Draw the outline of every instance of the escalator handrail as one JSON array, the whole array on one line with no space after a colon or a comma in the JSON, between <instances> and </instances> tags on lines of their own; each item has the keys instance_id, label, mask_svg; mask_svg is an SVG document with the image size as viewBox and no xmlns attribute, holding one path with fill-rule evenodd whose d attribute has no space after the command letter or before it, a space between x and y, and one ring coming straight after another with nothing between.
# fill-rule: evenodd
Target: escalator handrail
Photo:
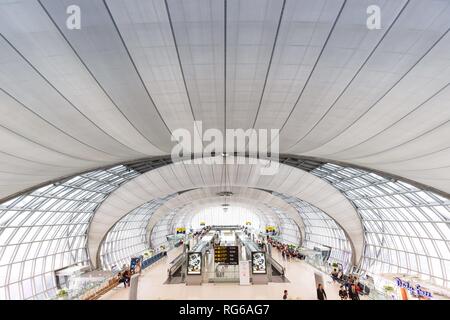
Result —
<instances>
[{"instance_id":1,"label":"escalator handrail","mask_svg":"<svg viewBox=\"0 0 450 320\"><path fill-rule=\"evenodd\" d=\"M183 257L185 253L183 252L181 253L175 258L170 262L170 264L174 264L178 263L179 260L183 258L181 257Z\"/></svg>"},{"instance_id":2,"label":"escalator handrail","mask_svg":"<svg viewBox=\"0 0 450 320\"><path fill-rule=\"evenodd\" d=\"M170 263L171 265L168 270L169 276L170 277L174 274L177 269L182 265L184 261L185 253L182 253L178 256Z\"/></svg>"},{"instance_id":3,"label":"escalator handrail","mask_svg":"<svg viewBox=\"0 0 450 320\"><path fill-rule=\"evenodd\" d=\"M285 271L285 267L284 267L272 257L268 255L268 261L269 261L271 265L275 266L280 272L281 270L281 273L284 277Z\"/></svg>"}]
</instances>

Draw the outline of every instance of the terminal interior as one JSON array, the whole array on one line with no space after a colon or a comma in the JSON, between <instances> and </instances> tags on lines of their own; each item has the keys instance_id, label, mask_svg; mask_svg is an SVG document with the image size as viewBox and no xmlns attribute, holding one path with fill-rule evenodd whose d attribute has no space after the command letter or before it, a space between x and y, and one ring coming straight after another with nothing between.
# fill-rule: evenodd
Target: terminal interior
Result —
<instances>
[{"instance_id":1,"label":"terminal interior","mask_svg":"<svg viewBox=\"0 0 450 320\"><path fill-rule=\"evenodd\" d=\"M450 300L450 1L441 0L0 0L0 300L74 300L273 299L314 300L322 298L321 284L328 300L342 300L341 291L354 300ZM178 158L179 132L193 138L184 157ZM212 139L208 132L223 133L223 148L207 149ZM248 132L267 144L255 156ZM225 132L244 133L244 147L227 147L236 139ZM370 23L372 11L381 18L379 27Z\"/></svg>"}]
</instances>

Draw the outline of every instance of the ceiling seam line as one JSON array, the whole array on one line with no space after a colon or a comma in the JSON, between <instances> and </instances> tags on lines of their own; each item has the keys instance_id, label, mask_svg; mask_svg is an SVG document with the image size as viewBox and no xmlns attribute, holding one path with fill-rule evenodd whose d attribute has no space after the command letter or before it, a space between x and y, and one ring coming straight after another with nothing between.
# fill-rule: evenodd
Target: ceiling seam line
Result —
<instances>
[{"instance_id":1,"label":"ceiling seam line","mask_svg":"<svg viewBox=\"0 0 450 320\"><path fill-rule=\"evenodd\" d=\"M57 92L59 96L71 106L80 114L87 120L103 133L108 136L115 141L124 146L128 149L133 151L134 150L130 148L109 134L100 127L88 117L77 107L65 96L35 67L2 33L0 33L0 37L3 38L14 51L33 69L51 88Z\"/></svg>"},{"instance_id":2,"label":"ceiling seam line","mask_svg":"<svg viewBox=\"0 0 450 320\"><path fill-rule=\"evenodd\" d=\"M204 186L205 185L206 185L204 178L202 174L202 171L200 166L196 164L197 165L195 165L199 172L199 174L202 180ZM185 163L184 165L186 165Z\"/></svg>"},{"instance_id":3,"label":"ceiling seam line","mask_svg":"<svg viewBox=\"0 0 450 320\"><path fill-rule=\"evenodd\" d=\"M345 128L338 134L333 137L332 139L325 142L322 146L329 143L334 140L345 132L354 125L369 112L391 91L416 67L441 40L447 35L450 30L449 27L433 44L409 69L402 77L398 80L373 104L362 114L353 122ZM327 156L334 155L345 150L341 150L330 154L327 154ZM313 151L319 148L314 149L307 151L309 152ZM346 150L350 148L344 149Z\"/></svg>"},{"instance_id":4,"label":"ceiling seam line","mask_svg":"<svg viewBox=\"0 0 450 320\"><path fill-rule=\"evenodd\" d=\"M432 168L422 169L416 169L402 170L398 170L401 172L413 172L428 171L441 169L445 169L450 168L450 164L449 166L444 166ZM441 150L438 152L445 150L445 149Z\"/></svg>"},{"instance_id":5,"label":"ceiling seam line","mask_svg":"<svg viewBox=\"0 0 450 320\"><path fill-rule=\"evenodd\" d=\"M188 170L187 170L185 165L183 163L183 168L186 173L187 177L188 175L189 181L190 181L192 186L196 186L195 185L190 174L188 172Z\"/></svg>"},{"instance_id":6,"label":"ceiling seam line","mask_svg":"<svg viewBox=\"0 0 450 320\"><path fill-rule=\"evenodd\" d=\"M57 167L66 169L69 168L78 169L80 168L74 167L70 167L62 166L51 164L41 162L24 158L20 157L21 156L11 154L2 150L0 150L0 154L1 153L5 154L14 158L20 159L29 162L31 162L47 166L52 167Z\"/></svg>"},{"instance_id":7,"label":"ceiling seam line","mask_svg":"<svg viewBox=\"0 0 450 320\"><path fill-rule=\"evenodd\" d=\"M328 109L314 125L309 131L294 143L294 144L287 148L288 150L294 147L308 136L322 121L334 107L347 90L348 89L364 67L365 67L367 63L381 44L385 38L391 30L406 8L410 1L411 0L407 0L395 18L381 38L364 61L360 67L359 67L354 75L331 105Z\"/></svg>"},{"instance_id":8,"label":"ceiling seam line","mask_svg":"<svg viewBox=\"0 0 450 320\"><path fill-rule=\"evenodd\" d=\"M37 0L48 17L58 31L59 33L66 42L80 62L105 95L115 107L117 110L130 124L141 136L149 142L155 147L159 149L159 148L148 140L133 124L119 107L106 90L100 83L96 77L81 57L77 51L73 46L57 24L56 22L45 7L41 2L43 0ZM129 149L144 155L146 154L127 146L125 146ZM119 140L113 138L117 141Z\"/></svg>"},{"instance_id":9,"label":"ceiling seam line","mask_svg":"<svg viewBox=\"0 0 450 320\"><path fill-rule=\"evenodd\" d=\"M224 0L224 124L223 122L224 128L224 149L226 153L227 145L227 137L226 133L227 123L227 0Z\"/></svg>"},{"instance_id":10,"label":"ceiling seam line","mask_svg":"<svg viewBox=\"0 0 450 320\"><path fill-rule=\"evenodd\" d=\"M137 75L148 97L154 108L170 135L172 135L172 132L165 121L157 107L140 73L130 52L120 31L111 12L107 3L107 0L103 0L104 5L113 24L124 48ZM152 142L144 135L137 129L136 129L148 141L157 148L159 149L159 146L158 146ZM159 150L163 151L162 149Z\"/></svg>"},{"instance_id":11,"label":"ceiling seam line","mask_svg":"<svg viewBox=\"0 0 450 320\"><path fill-rule=\"evenodd\" d=\"M279 134L283 130L289 120L291 116L302 96L304 91L306 88L319 62L332 34L344 8L347 1L348 0L344 0L342 5L336 17L330 30L318 56L308 77L297 99L282 126L280 129Z\"/></svg>"},{"instance_id":12,"label":"ceiling seam line","mask_svg":"<svg viewBox=\"0 0 450 320\"><path fill-rule=\"evenodd\" d=\"M173 166L168 166L173 175L176 179L176 180L182 188L184 188L183 183L182 184L178 177L173 168Z\"/></svg>"},{"instance_id":13,"label":"ceiling seam line","mask_svg":"<svg viewBox=\"0 0 450 320\"><path fill-rule=\"evenodd\" d=\"M393 150L397 148L405 145L415 140L419 139L436 130L442 127L450 122L450 120L447 120L432 128L428 130L413 138L403 142L397 145L384 150L368 154L363 155L356 158L352 158L342 159L344 161L354 159L360 159L373 156ZM438 150L418 156L414 158L406 159L406 160L411 160L425 156L442 151L450 147L446 147L446 148ZM436 96L437 93L429 98L415 109L413 111L420 108L424 104ZM389 127L386 128L386 130L393 126L398 122L402 120L410 114L409 113ZM396 163L397 161L392 162L378 162L379 164L388 163ZM443 88L439 91L443 90L446 87L450 85L450 83ZM402 160L397 162L402 162ZM362 142L363 143L366 141Z\"/></svg>"},{"instance_id":14,"label":"ceiling seam line","mask_svg":"<svg viewBox=\"0 0 450 320\"><path fill-rule=\"evenodd\" d=\"M282 6L275 36L270 57L263 87L260 98L257 110L254 121L252 126L254 129L258 118L264 95L269 75L271 68L274 55L278 39L279 33L280 28L282 23L282 18L283 18L286 1L287 0L283 0L283 2Z\"/></svg>"},{"instance_id":15,"label":"ceiling seam line","mask_svg":"<svg viewBox=\"0 0 450 320\"><path fill-rule=\"evenodd\" d=\"M68 133L63 130L43 117L27 106L17 98L3 88L0 88L0 92L1 91L12 99L17 103L20 105L29 112L33 114L40 119L63 134L69 137L83 145L87 147L108 155L114 156L114 154L112 154L97 148L86 143L82 141Z\"/></svg>"},{"instance_id":16,"label":"ceiling seam line","mask_svg":"<svg viewBox=\"0 0 450 320\"><path fill-rule=\"evenodd\" d=\"M419 159L425 157L441 152L445 150L450 149L450 147L447 147L437 150L411 158L399 160L398 161L386 162L377 162L377 164L387 164L398 163ZM450 123L450 120L439 125L439 126L427 131L419 136L416 137L404 143L406 144L411 142L424 136L449 123ZM403 144L392 148L395 149L398 147L403 145ZM360 158L355 158L358 159Z\"/></svg>"},{"instance_id":17,"label":"ceiling seam line","mask_svg":"<svg viewBox=\"0 0 450 320\"><path fill-rule=\"evenodd\" d=\"M95 163L97 161L82 158L68 154L64 152L59 151L50 147L42 145L41 143L34 141L21 134L14 131L1 124L0 123L0 127L19 137L20 137L31 143L39 146L45 149L56 153L73 159L78 160L86 161ZM102 160L104 161L98 160L101 162L110 162L108 161Z\"/></svg>"},{"instance_id":18,"label":"ceiling seam line","mask_svg":"<svg viewBox=\"0 0 450 320\"><path fill-rule=\"evenodd\" d=\"M448 83L431 96L421 103L415 108L411 111L398 120L375 135L356 145L351 147L352 148L356 147L368 141L389 129L422 107L448 87L450 86L450 83ZM386 152L392 150L409 143L441 127L449 122L448 120L436 126L431 129L426 131L419 135L414 137L414 138L401 143L397 145L381 151L369 154L365 154L355 159L366 157L368 157ZM341 159L344 161L347 159ZM436 152L431 152L434 153Z\"/></svg>"},{"instance_id":19,"label":"ceiling seam line","mask_svg":"<svg viewBox=\"0 0 450 320\"><path fill-rule=\"evenodd\" d=\"M181 57L179 51L177 40L175 35L175 31L173 25L172 18L170 13L169 6L167 0L164 0L166 10L169 24L171 31L172 36L174 43L174 47L176 52L180 70L188 101L192 116L194 121L196 121L195 113L193 108L192 103L185 76L184 69L182 64ZM196 129L199 135L200 136L201 136L197 126L195 126ZM203 139L201 139L202 141L202 145L204 144Z\"/></svg>"}]
</instances>

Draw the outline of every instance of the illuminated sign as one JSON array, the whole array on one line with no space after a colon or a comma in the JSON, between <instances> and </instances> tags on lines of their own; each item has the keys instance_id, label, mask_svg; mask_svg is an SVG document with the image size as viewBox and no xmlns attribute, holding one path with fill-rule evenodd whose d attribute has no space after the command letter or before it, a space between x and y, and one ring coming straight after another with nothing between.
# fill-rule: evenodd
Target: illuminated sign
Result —
<instances>
[{"instance_id":1,"label":"illuminated sign","mask_svg":"<svg viewBox=\"0 0 450 320\"><path fill-rule=\"evenodd\" d=\"M176 233L179 234L185 234L186 232L186 228L182 227L178 227L180 228L176 228Z\"/></svg>"},{"instance_id":2,"label":"illuminated sign","mask_svg":"<svg viewBox=\"0 0 450 320\"><path fill-rule=\"evenodd\" d=\"M418 283L416 286L416 287L411 286L410 283L399 278L395 278L396 284L398 286L401 288L404 288L409 291L411 295L416 296L420 296L428 298L431 298L432 296L433 295L429 292L421 289L421 287Z\"/></svg>"},{"instance_id":3,"label":"illuminated sign","mask_svg":"<svg viewBox=\"0 0 450 320\"><path fill-rule=\"evenodd\" d=\"M238 265L239 261L238 247L236 246L214 246L214 259L215 263L219 263L231 265Z\"/></svg>"}]
</instances>

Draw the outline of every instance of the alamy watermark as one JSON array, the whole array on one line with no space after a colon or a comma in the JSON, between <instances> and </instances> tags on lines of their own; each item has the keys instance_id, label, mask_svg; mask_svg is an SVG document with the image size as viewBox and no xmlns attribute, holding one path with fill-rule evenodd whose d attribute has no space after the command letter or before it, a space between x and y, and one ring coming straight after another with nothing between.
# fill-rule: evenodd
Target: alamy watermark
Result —
<instances>
[{"instance_id":1,"label":"alamy watermark","mask_svg":"<svg viewBox=\"0 0 450 320\"><path fill-rule=\"evenodd\" d=\"M66 12L69 15L66 20L66 27L70 30L72 30L77 29L77 30L81 29L81 10L79 6L75 5L71 5L67 7Z\"/></svg>"},{"instance_id":2,"label":"alamy watermark","mask_svg":"<svg viewBox=\"0 0 450 320\"><path fill-rule=\"evenodd\" d=\"M198 164L259 164L261 175L272 175L277 173L279 168L279 129L226 129L224 134L221 129L213 128L209 128L203 132L203 126L202 121L195 121L193 125L193 130L189 130L185 128L180 128L173 131L171 139L177 143L172 149L171 156L173 163Z\"/></svg>"},{"instance_id":3,"label":"alamy watermark","mask_svg":"<svg viewBox=\"0 0 450 320\"><path fill-rule=\"evenodd\" d=\"M66 7L66 14L68 14L66 21L66 25L67 29L72 30L76 29L77 30L81 29L81 8L77 5L73 4ZM381 29L381 8L377 5L369 5L366 9L366 13L368 16L366 21L366 25L369 30L376 30Z\"/></svg>"},{"instance_id":4,"label":"alamy watermark","mask_svg":"<svg viewBox=\"0 0 450 320\"><path fill-rule=\"evenodd\" d=\"M369 16L368 16L366 21L366 25L369 30L377 30L381 29L381 10L379 6L377 5L370 5L369 7L368 5L366 12Z\"/></svg>"}]
</instances>

